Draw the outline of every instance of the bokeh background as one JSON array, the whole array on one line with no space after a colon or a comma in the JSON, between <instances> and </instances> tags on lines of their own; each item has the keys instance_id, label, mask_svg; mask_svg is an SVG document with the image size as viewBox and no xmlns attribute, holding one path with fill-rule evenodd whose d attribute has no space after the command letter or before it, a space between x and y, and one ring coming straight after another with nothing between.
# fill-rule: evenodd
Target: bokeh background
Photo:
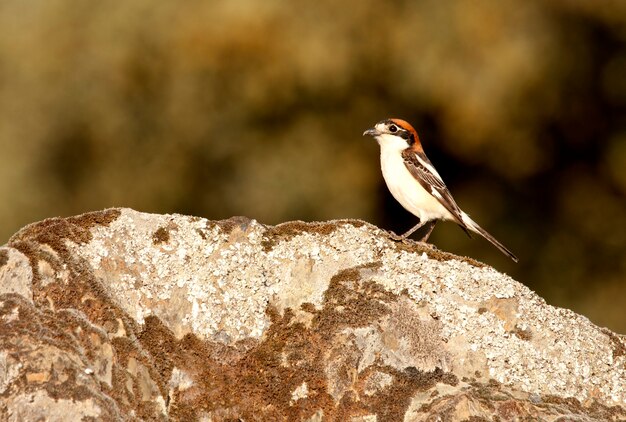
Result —
<instances>
[{"instance_id":1,"label":"bokeh background","mask_svg":"<svg viewBox=\"0 0 626 422\"><path fill-rule=\"evenodd\" d=\"M626 0L537 0L305 1L252 0L161 2L146 0L2 0L0 10L0 244L26 223L53 216L66 216L113 206L124 206L147 212L192 214L216 220L242 214L270 224L294 219L313 220L360 218L401 233L416 222L389 196L380 174L377 143L360 134L383 117L401 117L414 123L429 155L462 207L521 258L515 265L482 239L469 239L453 224L440 222L430 239L440 248L486 261L537 291L551 304L573 309L599 324L626 334Z\"/></svg>"}]
</instances>

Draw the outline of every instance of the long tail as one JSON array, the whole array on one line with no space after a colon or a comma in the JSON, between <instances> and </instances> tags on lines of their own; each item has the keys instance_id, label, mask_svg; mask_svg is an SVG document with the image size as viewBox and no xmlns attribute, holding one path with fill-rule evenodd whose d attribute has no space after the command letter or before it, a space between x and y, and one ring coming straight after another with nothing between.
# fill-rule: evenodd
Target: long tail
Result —
<instances>
[{"instance_id":1,"label":"long tail","mask_svg":"<svg viewBox=\"0 0 626 422\"><path fill-rule=\"evenodd\" d=\"M514 262L518 262L518 258L507 248L470 218L468 215L463 212L462 214L463 222L467 227L469 229L479 234L487 240L504 254L511 258Z\"/></svg>"}]
</instances>

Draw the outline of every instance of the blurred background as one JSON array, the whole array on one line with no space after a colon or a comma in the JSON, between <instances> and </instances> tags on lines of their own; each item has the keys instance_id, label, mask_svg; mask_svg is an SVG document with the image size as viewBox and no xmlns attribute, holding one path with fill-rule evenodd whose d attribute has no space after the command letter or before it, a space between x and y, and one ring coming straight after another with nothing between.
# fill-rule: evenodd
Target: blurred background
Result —
<instances>
[{"instance_id":1,"label":"blurred background","mask_svg":"<svg viewBox=\"0 0 626 422\"><path fill-rule=\"evenodd\" d=\"M481 238L470 239L452 223L440 223L430 238L439 248L485 261L534 289L551 304L576 310L601 325L626 334L626 0L540 0L360 1L356 2L251 0L164 2L144 0L110 0L99 2L76 0L3 0L0 7L0 244L25 224L53 216L67 216L116 205L147 212L191 214L217 220L240 214L271 224L291 220L362 219L401 233L417 222L388 193L380 173L376 142L360 134L384 117L401 117L415 124L425 148L462 208L518 255L521 263L514 264Z\"/></svg>"}]
</instances>

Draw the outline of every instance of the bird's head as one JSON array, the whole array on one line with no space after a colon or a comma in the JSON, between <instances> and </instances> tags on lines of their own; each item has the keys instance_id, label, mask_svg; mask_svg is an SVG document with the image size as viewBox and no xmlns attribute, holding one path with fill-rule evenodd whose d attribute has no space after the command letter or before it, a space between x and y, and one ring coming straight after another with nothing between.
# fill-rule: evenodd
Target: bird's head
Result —
<instances>
[{"instance_id":1,"label":"bird's head","mask_svg":"<svg viewBox=\"0 0 626 422\"><path fill-rule=\"evenodd\" d=\"M401 119L393 118L380 121L374 127L367 130L362 134L374 137L382 148L389 148L401 151L408 148L412 148L418 150L422 150L419 138L415 130L409 123Z\"/></svg>"}]
</instances>

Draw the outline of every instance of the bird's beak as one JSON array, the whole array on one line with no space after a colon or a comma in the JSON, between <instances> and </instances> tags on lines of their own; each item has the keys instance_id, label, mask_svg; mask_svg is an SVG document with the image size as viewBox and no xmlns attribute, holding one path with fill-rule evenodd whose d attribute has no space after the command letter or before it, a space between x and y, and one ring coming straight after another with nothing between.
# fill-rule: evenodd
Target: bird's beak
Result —
<instances>
[{"instance_id":1,"label":"bird's beak","mask_svg":"<svg viewBox=\"0 0 626 422\"><path fill-rule=\"evenodd\" d=\"M380 134L380 132L375 128L371 128L367 130L363 133L363 136L372 136L374 137Z\"/></svg>"}]
</instances>

